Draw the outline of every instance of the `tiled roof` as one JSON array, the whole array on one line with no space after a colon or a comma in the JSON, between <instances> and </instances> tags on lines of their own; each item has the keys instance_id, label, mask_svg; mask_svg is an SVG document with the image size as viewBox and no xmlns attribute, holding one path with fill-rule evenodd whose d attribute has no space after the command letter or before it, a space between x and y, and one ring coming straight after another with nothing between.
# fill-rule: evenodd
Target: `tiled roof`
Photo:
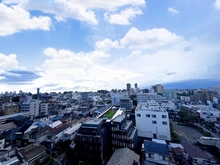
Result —
<instances>
[{"instance_id":1,"label":"tiled roof","mask_svg":"<svg viewBox=\"0 0 220 165\"><path fill-rule=\"evenodd\" d=\"M168 151L168 147L167 144L158 143L150 141L144 141L144 146L145 152L153 153L157 153L163 155L169 155Z\"/></svg>"},{"instance_id":2,"label":"tiled roof","mask_svg":"<svg viewBox=\"0 0 220 165\"><path fill-rule=\"evenodd\" d=\"M108 165L133 165L134 161L139 162L139 155L138 155L134 152L131 150L127 148L123 148L115 150L114 154L112 156L107 164Z\"/></svg>"},{"instance_id":3,"label":"tiled roof","mask_svg":"<svg viewBox=\"0 0 220 165\"><path fill-rule=\"evenodd\" d=\"M24 157L27 161L36 156L39 154L44 153L42 152L46 151L46 147L40 144L36 143L29 145L19 150Z\"/></svg>"},{"instance_id":4,"label":"tiled roof","mask_svg":"<svg viewBox=\"0 0 220 165\"><path fill-rule=\"evenodd\" d=\"M197 146L193 146L184 144L183 146L186 152L192 157L202 158L206 159L215 160L213 158L209 156L202 150Z\"/></svg>"}]
</instances>

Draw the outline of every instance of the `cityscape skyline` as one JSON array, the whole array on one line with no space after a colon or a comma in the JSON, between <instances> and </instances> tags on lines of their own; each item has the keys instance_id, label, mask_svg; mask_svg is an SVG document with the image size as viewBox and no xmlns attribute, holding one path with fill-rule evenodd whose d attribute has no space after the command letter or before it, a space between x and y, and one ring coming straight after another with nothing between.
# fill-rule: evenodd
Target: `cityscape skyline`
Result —
<instances>
[{"instance_id":1,"label":"cityscape skyline","mask_svg":"<svg viewBox=\"0 0 220 165\"><path fill-rule=\"evenodd\" d=\"M191 1L187 0L179 1L171 0L167 1L141 0L136 1L130 0L125 0L115 3L116 1L105 3L101 0L91 1L91 2L72 0L45 1L41 0L36 2L17 0L2 0L0 3L0 18L1 22L0 35L0 80L1 92L10 91L21 91L36 92L36 88L40 88L42 92L57 91L92 91L100 89L125 89L127 83L131 83L133 87L136 82L140 88L145 88L157 84L163 84L165 88L178 87L193 88L193 86L198 87L210 87L220 85L219 80L220 75L219 71L220 63L219 58L220 30L220 0L203 0L199 2L195 0Z\"/></svg>"}]
</instances>

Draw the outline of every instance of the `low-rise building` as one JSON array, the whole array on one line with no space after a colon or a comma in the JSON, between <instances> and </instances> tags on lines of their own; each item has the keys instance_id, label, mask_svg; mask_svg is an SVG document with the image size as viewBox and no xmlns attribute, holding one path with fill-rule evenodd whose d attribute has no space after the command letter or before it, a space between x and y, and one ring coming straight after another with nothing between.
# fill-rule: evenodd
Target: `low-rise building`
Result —
<instances>
[{"instance_id":1,"label":"low-rise building","mask_svg":"<svg viewBox=\"0 0 220 165\"><path fill-rule=\"evenodd\" d=\"M207 154L197 146L187 145L188 144L183 144L184 150L184 157L186 161L190 162L194 165L198 165L209 164L207 165L215 164L216 162L216 161L212 156Z\"/></svg>"},{"instance_id":2,"label":"low-rise building","mask_svg":"<svg viewBox=\"0 0 220 165\"><path fill-rule=\"evenodd\" d=\"M128 148L123 148L119 149L115 150L115 151L110 159L107 164L108 165L140 165L140 161L139 160L140 156L133 151Z\"/></svg>"},{"instance_id":3,"label":"low-rise building","mask_svg":"<svg viewBox=\"0 0 220 165\"><path fill-rule=\"evenodd\" d=\"M16 103L6 103L2 105L3 113L4 115L8 115L13 114L20 112L20 109L18 104Z\"/></svg>"},{"instance_id":4,"label":"low-rise building","mask_svg":"<svg viewBox=\"0 0 220 165\"><path fill-rule=\"evenodd\" d=\"M147 164L154 163L160 165L172 165L176 164L174 160L172 158L169 152L169 149L167 144L159 143L151 141L148 141L144 140L143 148L144 160L146 163Z\"/></svg>"},{"instance_id":5,"label":"low-rise building","mask_svg":"<svg viewBox=\"0 0 220 165\"><path fill-rule=\"evenodd\" d=\"M38 143L34 143L32 144L31 144L18 150L20 153L21 160L23 163L21 164L30 165L35 165L37 161L38 163L39 161L39 164L43 162L46 156L46 147Z\"/></svg>"}]
</instances>

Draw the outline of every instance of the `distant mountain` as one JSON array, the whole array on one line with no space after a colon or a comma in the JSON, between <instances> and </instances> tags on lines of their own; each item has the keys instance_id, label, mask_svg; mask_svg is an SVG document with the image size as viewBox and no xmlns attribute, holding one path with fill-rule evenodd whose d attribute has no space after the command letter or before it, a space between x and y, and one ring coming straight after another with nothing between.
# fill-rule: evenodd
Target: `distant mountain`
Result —
<instances>
[{"instance_id":1,"label":"distant mountain","mask_svg":"<svg viewBox=\"0 0 220 165\"><path fill-rule=\"evenodd\" d=\"M179 82L175 82L171 83L161 84L165 87L163 88L170 89L176 89L174 88L181 89L192 89L203 88L207 88L211 87L220 86L220 80L216 80L204 79L203 80L199 79L200 80L191 80Z\"/></svg>"}]
</instances>

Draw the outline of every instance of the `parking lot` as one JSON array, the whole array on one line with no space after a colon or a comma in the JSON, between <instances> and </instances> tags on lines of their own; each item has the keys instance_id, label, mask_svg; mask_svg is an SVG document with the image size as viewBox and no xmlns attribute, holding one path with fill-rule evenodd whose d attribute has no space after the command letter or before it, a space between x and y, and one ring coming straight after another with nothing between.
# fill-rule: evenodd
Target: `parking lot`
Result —
<instances>
[{"instance_id":1,"label":"parking lot","mask_svg":"<svg viewBox=\"0 0 220 165\"><path fill-rule=\"evenodd\" d=\"M199 137L204 136L201 133L192 127L185 126L181 125L179 125L174 121L170 120L171 123L172 121L174 131L178 136L180 140L181 143L191 144L191 145L195 143L196 143L196 139L201 138Z\"/></svg>"}]
</instances>

